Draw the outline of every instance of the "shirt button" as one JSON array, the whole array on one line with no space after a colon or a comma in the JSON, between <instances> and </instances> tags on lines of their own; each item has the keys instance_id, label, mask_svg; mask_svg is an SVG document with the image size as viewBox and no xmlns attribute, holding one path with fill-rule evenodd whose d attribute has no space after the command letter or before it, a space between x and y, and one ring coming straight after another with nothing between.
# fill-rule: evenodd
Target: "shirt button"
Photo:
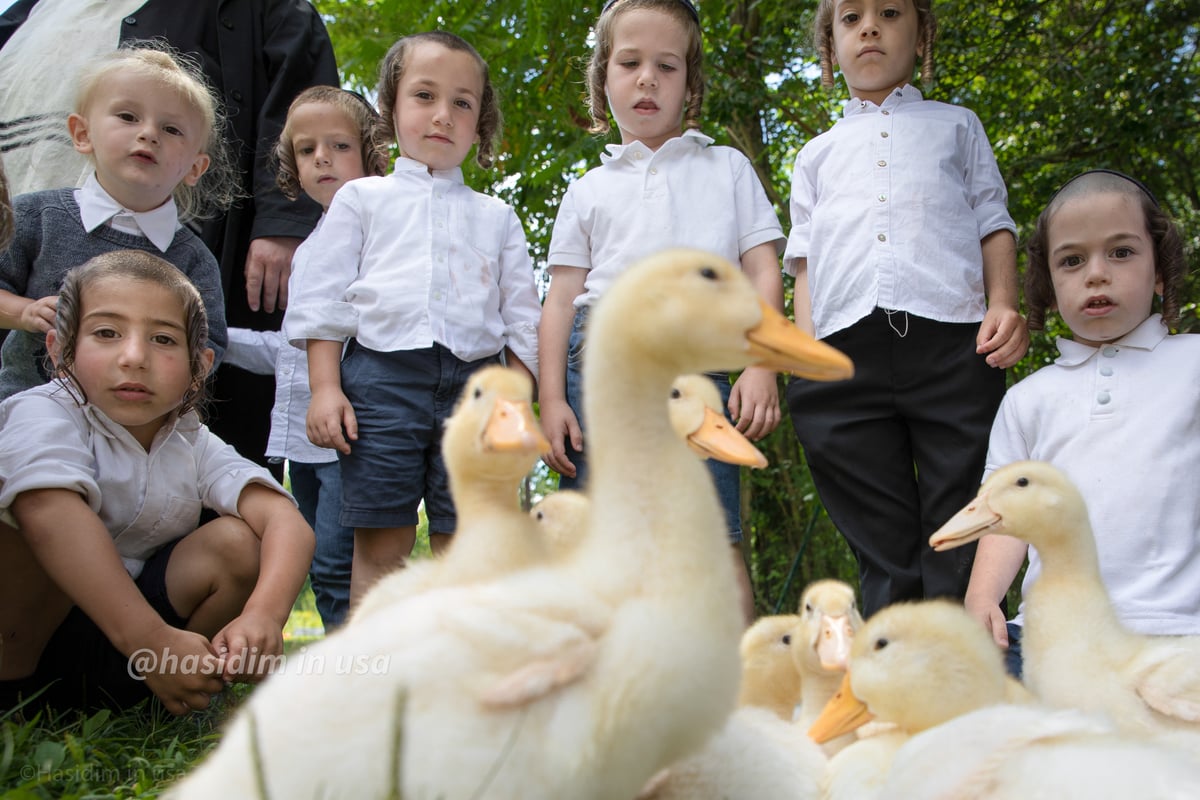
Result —
<instances>
[{"instance_id":1,"label":"shirt button","mask_svg":"<svg viewBox=\"0 0 1200 800\"><path fill-rule=\"evenodd\" d=\"M886 242L886 235L882 233L881 233L877 235L877 237L878 241L882 242Z\"/></svg>"},{"instance_id":2,"label":"shirt button","mask_svg":"<svg viewBox=\"0 0 1200 800\"><path fill-rule=\"evenodd\" d=\"M635 152L634 155L634 159L636 160L640 160L644 157L642 152Z\"/></svg>"},{"instance_id":3,"label":"shirt button","mask_svg":"<svg viewBox=\"0 0 1200 800\"><path fill-rule=\"evenodd\" d=\"M657 175L659 171L655 168L651 168L649 171L651 175Z\"/></svg>"},{"instance_id":4,"label":"shirt button","mask_svg":"<svg viewBox=\"0 0 1200 800\"><path fill-rule=\"evenodd\" d=\"M1101 352L1104 357L1108 358L1112 358L1116 356L1118 352L1118 348L1112 345L1108 345L1103 348Z\"/></svg>"},{"instance_id":5,"label":"shirt button","mask_svg":"<svg viewBox=\"0 0 1200 800\"><path fill-rule=\"evenodd\" d=\"M1096 401L1101 405L1106 405L1111 402L1111 397L1109 393L1105 391L1102 391L1097 394Z\"/></svg>"},{"instance_id":6,"label":"shirt button","mask_svg":"<svg viewBox=\"0 0 1200 800\"><path fill-rule=\"evenodd\" d=\"M1111 366L1105 365L1099 369L1101 375L1107 377L1112 376L1114 371Z\"/></svg>"},{"instance_id":7,"label":"shirt button","mask_svg":"<svg viewBox=\"0 0 1200 800\"><path fill-rule=\"evenodd\" d=\"M889 136L888 132L884 131L883 130L880 134L882 138L888 138Z\"/></svg>"},{"instance_id":8,"label":"shirt button","mask_svg":"<svg viewBox=\"0 0 1200 800\"><path fill-rule=\"evenodd\" d=\"M882 202L886 202L886 196L882 194L878 196L879 201Z\"/></svg>"},{"instance_id":9,"label":"shirt button","mask_svg":"<svg viewBox=\"0 0 1200 800\"><path fill-rule=\"evenodd\" d=\"M882 110L881 113L882 115L886 116L890 114L890 112L886 110Z\"/></svg>"},{"instance_id":10,"label":"shirt button","mask_svg":"<svg viewBox=\"0 0 1200 800\"><path fill-rule=\"evenodd\" d=\"M882 167L886 167L888 163L884 160L880 160L877 162L877 166Z\"/></svg>"}]
</instances>

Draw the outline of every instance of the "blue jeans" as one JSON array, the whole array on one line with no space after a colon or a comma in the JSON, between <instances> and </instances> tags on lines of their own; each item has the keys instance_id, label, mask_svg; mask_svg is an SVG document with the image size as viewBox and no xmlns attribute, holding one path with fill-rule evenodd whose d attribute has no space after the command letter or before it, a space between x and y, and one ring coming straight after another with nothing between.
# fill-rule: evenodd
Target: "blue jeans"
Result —
<instances>
[{"instance_id":1,"label":"blue jeans","mask_svg":"<svg viewBox=\"0 0 1200 800\"><path fill-rule=\"evenodd\" d=\"M1009 622L1006 625L1009 641L1009 646L1005 653L1005 663L1006 671L1017 680L1021 680L1023 672L1023 661L1021 645L1021 638L1023 630L1022 626Z\"/></svg>"},{"instance_id":2,"label":"blue jeans","mask_svg":"<svg viewBox=\"0 0 1200 800\"><path fill-rule=\"evenodd\" d=\"M290 461L289 466L291 488L302 515L314 530L316 546L310 570L311 583L318 611L327 631L340 625L344 620L348 610L350 596L350 579L354 542L353 529L340 524L342 497L341 469L338 461L315 464Z\"/></svg>"}]
</instances>

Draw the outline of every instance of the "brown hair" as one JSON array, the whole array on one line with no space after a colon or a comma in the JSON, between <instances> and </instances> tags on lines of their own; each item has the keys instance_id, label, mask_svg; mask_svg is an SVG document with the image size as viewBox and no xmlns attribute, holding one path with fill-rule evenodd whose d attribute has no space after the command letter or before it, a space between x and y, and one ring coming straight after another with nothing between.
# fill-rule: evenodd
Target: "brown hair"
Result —
<instances>
[{"instance_id":1,"label":"brown hair","mask_svg":"<svg viewBox=\"0 0 1200 800\"><path fill-rule=\"evenodd\" d=\"M613 47L613 29L617 18L626 11L638 9L652 9L668 14L683 24L688 32L688 42L686 56L687 80L687 99L684 110L684 128L698 128L705 89L702 31L693 11L678 0L617 0L602 12L595 26L595 45L587 70L587 98L592 124L589 132L601 134L608 133L611 129L606 89L608 63Z\"/></svg>"},{"instance_id":2,"label":"brown hair","mask_svg":"<svg viewBox=\"0 0 1200 800\"><path fill-rule=\"evenodd\" d=\"M74 112L85 118L97 94L113 74L124 71L153 80L174 91L187 105L200 114L204 131L198 151L210 157L208 168L193 187L182 181L174 189L172 195L177 205L180 222L208 218L230 207L240 196L239 175L230 149L225 141L223 108L217 96L209 86L197 61L173 49L162 40L126 42L122 47L95 60L82 74L76 93Z\"/></svg>"},{"instance_id":3,"label":"brown hair","mask_svg":"<svg viewBox=\"0 0 1200 800\"><path fill-rule=\"evenodd\" d=\"M1072 178L1055 194L1037 219L1034 231L1026 245L1027 261L1024 277L1024 286L1029 329L1043 330L1046 312L1056 304L1049 260L1049 228L1053 217L1068 200L1104 193L1116 193L1135 199L1142 211L1147 230L1153 244L1156 276L1163 282L1162 317L1168 325L1176 324L1180 317L1180 297L1187 268L1181 236L1174 223L1144 186L1130 178L1108 171L1090 171Z\"/></svg>"},{"instance_id":4,"label":"brown hair","mask_svg":"<svg viewBox=\"0 0 1200 800\"><path fill-rule=\"evenodd\" d=\"M822 84L826 89L835 86L833 70L833 26L837 0L820 0L815 18L813 33L813 44L818 54L822 73ZM932 0L911 0L918 16L918 42L921 48L922 57L920 75L921 84L927 87L932 85L934 78L934 43L937 31L937 24L932 8Z\"/></svg>"},{"instance_id":5,"label":"brown hair","mask_svg":"<svg viewBox=\"0 0 1200 800\"><path fill-rule=\"evenodd\" d=\"M89 402L86 394L73 373L83 298L88 289L98 281L110 278L154 284L170 291L182 304L192 384L184 396L178 410L180 415L197 408L203 400L207 367L203 356L208 340L208 327L206 311L199 292L184 273L162 258L141 250L118 250L103 253L70 270L64 277L56 311L55 330L58 346L58 358L51 373L63 380L81 404Z\"/></svg>"},{"instance_id":6,"label":"brown hair","mask_svg":"<svg viewBox=\"0 0 1200 800\"><path fill-rule=\"evenodd\" d=\"M434 43L451 50L469 53L478 63L483 81L483 90L476 132L479 138L476 153L476 163L483 168L490 168L493 164L502 129L502 118L497 93L491 81L487 64L475 49L461 37L445 31L431 31L402 37L392 45L381 63L377 91L383 138L387 141L396 141L396 133L394 125L394 110L397 91L406 66L406 59L416 45L423 43Z\"/></svg>"},{"instance_id":7,"label":"brown hair","mask_svg":"<svg viewBox=\"0 0 1200 800\"><path fill-rule=\"evenodd\" d=\"M381 135L381 116L362 95L332 86L315 86L304 90L293 101L289 107L286 120L273 154L276 164L276 182L284 196L292 200L299 198L303 191L300 182L294 146L293 115L296 110L304 105L325 103L341 111L359 132L359 145L364 175L385 175L389 158L386 144Z\"/></svg>"}]
</instances>

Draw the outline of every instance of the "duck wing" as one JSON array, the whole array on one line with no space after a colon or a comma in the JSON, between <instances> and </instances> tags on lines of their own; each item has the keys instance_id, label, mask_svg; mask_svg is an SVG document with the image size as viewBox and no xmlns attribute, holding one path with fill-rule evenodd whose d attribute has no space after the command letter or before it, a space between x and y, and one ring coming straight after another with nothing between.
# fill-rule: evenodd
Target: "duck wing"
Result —
<instances>
[{"instance_id":1,"label":"duck wing","mask_svg":"<svg viewBox=\"0 0 1200 800\"><path fill-rule=\"evenodd\" d=\"M1142 650L1136 662L1134 690L1147 706L1160 713L1184 722L1200 723L1200 637L1191 636L1174 637L1153 637Z\"/></svg>"}]
</instances>

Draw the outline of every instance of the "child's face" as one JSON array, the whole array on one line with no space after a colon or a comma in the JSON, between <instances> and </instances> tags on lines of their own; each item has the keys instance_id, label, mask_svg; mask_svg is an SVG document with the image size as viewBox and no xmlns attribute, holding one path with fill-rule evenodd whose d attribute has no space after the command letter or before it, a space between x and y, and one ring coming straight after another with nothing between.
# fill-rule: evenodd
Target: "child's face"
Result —
<instances>
[{"instance_id":1,"label":"child's face","mask_svg":"<svg viewBox=\"0 0 1200 800\"><path fill-rule=\"evenodd\" d=\"M91 403L127 430L147 449L169 414L177 408L193 382L182 302L167 288L148 282L102 277L89 284L83 294L72 372ZM57 364L61 350L54 330L47 333L47 347ZM211 365L212 350L206 350L206 358Z\"/></svg>"},{"instance_id":2,"label":"child's face","mask_svg":"<svg viewBox=\"0 0 1200 800\"><path fill-rule=\"evenodd\" d=\"M478 125L484 87L482 70L471 53L451 49L434 42L420 42L413 47L399 82L393 112L393 122L401 154L425 164L432 170L445 170L460 166L478 139Z\"/></svg>"},{"instance_id":3,"label":"child's face","mask_svg":"<svg viewBox=\"0 0 1200 800\"><path fill-rule=\"evenodd\" d=\"M1094 346L1121 338L1142 323L1151 313L1154 294L1162 292L1162 284L1156 272L1154 246L1140 205L1135 198L1116 192L1102 192L1068 199L1051 217L1048 228L1048 262L1058 311L1072 331L1074 340Z\"/></svg>"},{"instance_id":4,"label":"child's face","mask_svg":"<svg viewBox=\"0 0 1200 800\"><path fill-rule=\"evenodd\" d=\"M911 0L839 0L835 7L833 23L833 63L841 69L851 96L879 104L893 91L911 81L918 52L918 14Z\"/></svg>"},{"instance_id":5,"label":"child's face","mask_svg":"<svg viewBox=\"0 0 1200 800\"><path fill-rule=\"evenodd\" d=\"M358 127L342 110L329 103L315 102L303 104L293 110L291 119L292 143L300 185L305 193L327 210L336 192L345 182L364 176L361 137Z\"/></svg>"},{"instance_id":6,"label":"child's face","mask_svg":"<svg viewBox=\"0 0 1200 800\"><path fill-rule=\"evenodd\" d=\"M688 31L682 22L669 14L652 9L634 9L623 12L614 20L612 50L608 61L605 91L624 145L639 141L656 151L667 140L681 135L683 111L687 100L687 67Z\"/></svg>"},{"instance_id":7,"label":"child's face","mask_svg":"<svg viewBox=\"0 0 1200 800\"><path fill-rule=\"evenodd\" d=\"M109 77L95 93L84 113L70 115L68 125L76 150L92 157L100 185L121 204L134 211L147 211L162 205L181 182L194 186L208 167L209 157L200 151L207 134L202 115L174 90L145 75L119 71Z\"/></svg>"}]
</instances>

